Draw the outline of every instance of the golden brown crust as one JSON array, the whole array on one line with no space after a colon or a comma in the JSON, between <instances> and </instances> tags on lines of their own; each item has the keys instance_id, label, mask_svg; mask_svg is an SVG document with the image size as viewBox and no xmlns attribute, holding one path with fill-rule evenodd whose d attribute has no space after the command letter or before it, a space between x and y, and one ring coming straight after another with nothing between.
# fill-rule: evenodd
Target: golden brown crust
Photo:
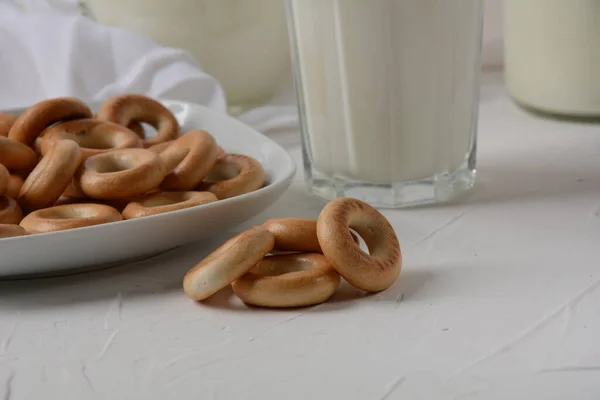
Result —
<instances>
[{"instance_id":1,"label":"golden brown crust","mask_svg":"<svg viewBox=\"0 0 600 400\"><path fill-rule=\"evenodd\" d=\"M128 126L133 122L141 122L146 123L152 126L157 130L157 135L153 138L145 139L145 148L162 142L175 139L179 136L179 125L176 118L170 110L157 101L149 97L137 94L128 94L123 95L113 96L104 102L99 111L97 117L100 120L113 122L124 126Z\"/></svg>"},{"instance_id":2,"label":"golden brown crust","mask_svg":"<svg viewBox=\"0 0 600 400\"><path fill-rule=\"evenodd\" d=\"M0 136L4 137L8 137L8 133L11 127L14 123L17 118L17 117L10 114L4 113L0 113Z\"/></svg>"},{"instance_id":3,"label":"golden brown crust","mask_svg":"<svg viewBox=\"0 0 600 400\"><path fill-rule=\"evenodd\" d=\"M13 174L11 174L8 179L8 182L5 194L10 197L13 198L17 198L21 188L24 182L22 178L20 176Z\"/></svg>"},{"instance_id":4,"label":"golden brown crust","mask_svg":"<svg viewBox=\"0 0 600 400\"><path fill-rule=\"evenodd\" d=\"M69 139L75 141L80 147L85 158L117 149L128 148L138 148L142 147L142 141L134 132L118 124L91 119L79 119L60 123L45 130L43 138L41 142L41 153L45 155L53 141L65 139Z\"/></svg>"},{"instance_id":5,"label":"golden brown crust","mask_svg":"<svg viewBox=\"0 0 600 400\"><path fill-rule=\"evenodd\" d=\"M162 183L161 188L168 190L191 190L201 183L212 168L217 160L218 150L216 142L212 135L205 131L201 130L192 130L182 136L160 153L161 158L164 160L169 172Z\"/></svg>"},{"instance_id":6,"label":"golden brown crust","mask_svg":"<svg viewBox=\"0 0 600 400\"><path fill-rule=\"evenodd\" d=\"M27 234L27 233L20 225L14 224L0 224L0 239L3 238L22 236L28 235Z\"/></svg>"},{"instance_id":7,"label":"golden brown crust","mask_svg":"<svg viewBox=\"0 0 600 400\"><path fill-rule=\"evenodd\" d=\"M29 214L21 221L20 225L30 234L41 233L72 229L88 226L103 224L122 220L121 214L115 209L107 205L88 203L76 203L56 206L38 210Z\"/></svg>"},{"instance_id":8,"label":"golden brown crust","mask_svg":"<svg viewBox=\"0 0 600 400\"><path fill-rule=\"evenodd\" d=\"M219 200L237 196L254 191L261 188L264 184L265 180L265 172L261 164L255 159L248 156L237 154L227 154L217 160L207 178L198 186L198 190L213 192ZM214 176L225 179L217 180L210 180Z\"/></svg>"},{"instance_id":9,"label":"golden brown crust","mask_svg":"<svg viewBox=\"0 0 600 400\"><path fill-rule=\"evenodd\" d=\"M52 206L65 190L70 183L82 160L82 153L77 143L71 140L57 140L29 175L23 184L19 193L18 200L23 210L27 213L36 210Z\"/></svg>"},{"instance_id":10,"label":"golden brown crust","mask_svg":"<svg viewBox=\"0 0 600 400\"><path fill-rule=\"evenodd\" d=\"M314 254L296 254L272 256L266 257L255 266L252 270L233 282L232 287L235 294L247 304L265 307L298 307L319 304L324 302L334 294L340 284L340 276L324 255Z\"/></svg>"},{"instance_id":11,"label":"golden brown crust","mask_svg":"<svg viewBox=\"0 0 600 400\"><path fill-rule=\"evenodd\" d=\"M159 154L176 141L174 140L170 140L164 142L153 145L147 148L147 150L154 152L158 154Z\"/></svg>"},{"instance_id":12,"label":"golden brown crust","mask_svg":"<svg viewBox=\"0 0 600 400\"><path fill-rule=\"evenodd\" d=\"M58 122L76 119L92 117L92 112L86 104L78 99L70 97L60 97L39 102L26 109L17 119L13 124L9 132L8 137L12 139L29 145L33 145L37 137L48 127Z\"/></svg>"},{"instance_id":13,"label":"golden brown crust","mask_svg":"<svg viewBox=\"0 0 600 400\"><path fill-rule=\"evenodd\" d=\"M5 165L0 164L0 195L4 195L6 193L8 188L9 180L10 175L8 170L3 166Z\"/></svg>"},{"instance_id":14,"label":"golden brown crust","mask_svg":"<svg viewBox=\"0 0 600 400\"><path fill-rule=\"evenodd\" d=\"M160 192L146 196L130 203L123 209L122 214L125 219L130 219L143 217L191 207L217 201L216 196L209 192L197 192L190 191L186 192Z\"/></svg>"},{"instance_id":15,"label":"golden brown crust","mask_svg":"<svg viewBox=\"0 0 600 400\"><path fill-rule=\"evenodd\" d=\"M322 251L317 236L317 221L315 220L300 218L274 218L266 221L262 224L275 236L275 243L274 247L279 251L296 251L308 253L322 253Z\"/></svg>"},{"instance_id":16,"label":"golden brown crust","mask_svg":"<svg viewBox=\"0 0 600 400\"><path fill-rule=\"evenodd\" d=\"M119 199L145 195L158 187L165 175L164 164L158 155L145 149L132 149L117 150L92 156L85 160L77 172L75 178L76 185L87 197L98 199Z\"/></svg>"},{"instance_id":17,"label":"golden brown crust","mask_svg":"<svg viewBox=\"0 0 600 400\"><path fill-rule=\"evenodd\" d=\"M20 142L4 137L0 136L0 164L2 164L11 171L29 172L34 168L38 160L36 153L28 146Z\"/></svg>"},{"instance_id":18,"label":"golden brown crust","mask_svg":"<svg viewBox=\"0 0 600 400\"><path fill-rule=\"evenodd\" d=\"M23 216L21 209L15 200L3 194L0 198L0 224L19 224Z\"/></svg>"},{"instance_id":19,"label":"golden brown crust","mask_svg":"<svg viewBox=\"0 0 600 400\"><path fill-rule=\"evenodd\" d=\"M384 290L397 280L401 270L402 256L399 242L393 228L387 219L378 211L366 203L356 199L346 198L341 198L332 201L325 206L318 219L317 226L317 236L324 254L330 261L338 272L351 284L360 289L373 292ZM363 239L369 249L370 254L365 253L354 242L348 228L355 230Z\"/></svg>"},{"instance_id":20,"label":"golden brown crust","mask_svg":"<svg viewBox=\"0 0 600 400\"><path fill-rule=\"evenodd\" d=\"M204 300L231 283L249 271L273 248L274 237L267 229L261 226L255 226L243 232L232 238L219 247L186 273L183 282L184 291L188 297L197 301Z\"/></svg>"}]
</instances>

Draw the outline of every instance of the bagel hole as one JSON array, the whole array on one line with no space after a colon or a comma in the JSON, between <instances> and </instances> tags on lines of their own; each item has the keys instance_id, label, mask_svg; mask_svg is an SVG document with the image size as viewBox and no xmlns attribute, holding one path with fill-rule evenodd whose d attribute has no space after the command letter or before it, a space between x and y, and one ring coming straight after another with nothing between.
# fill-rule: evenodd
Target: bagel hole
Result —
<instances>
[{"instance_id":1,"label":"bagel hole","mask_svg":"<svg viewBox=\"0 0 600 400\"><path fill-rule=\"evenodd\" d=\"M358 246L361 250L363 250L367 248L366 244L364 240L358 232L351 228L349 230L351 234L353 237L354 241Z\"/></svg>"},{"instance_id":2,"label":"bagel hole","mask_svg":"<svg viewBox=\"0 0 600 400\"><path fill-rule=\"evenodd\" d=\"M228 163L223 163L215 165L209 173L204 179L205 182L216 182L223 181L231 179L235 177L240 173L240 169L236 166L232 164Z\"/></svg>"},{"instance_id":3,"label":"bagel hole","mask_svg":"<svg viewBox=\"0 0 600 400\"><path fill-rule=\"evenodd\" d=\"M267 256L253 268L251 272L263 276L276 276L289 273L307 271L313 269L313 263L311 263L309 259L296 256L297 255L275 255L271 256Z\"/></svg>"},{"instance_id":4,"label":"bagel hole","mask_svg":"<svg viewBox=\"0 0 600 400\"><path fill-rule=\"evenodd\" d=\"M143 129L145 138L152 138L156 136L157 134L157 129L153 126L145 122L136 121L141 125Z\"/></svg>"},{"instance_id":5,"label":"bagel hole","mask_svg":"<svg viewBox=\"0 0 600 400\"><path fill-rule=\"evenodd\" d=\"M95 168L97 172L102 173L110 173L123 171L128 170L134 168L137 164L133 159L127 156L118 154L112 154L108 157L104 157L95 161Z\"/></svg>"},{"instance_id":6,"label":"bagel hole","mask_svg":"<svg viewBox=\"0 0 600 400\"><path fill-rule=\"evenodd\" d=\"M377 226L372 224L371 221L365 220L364 217L359 214L355 214L350 217L349 224L351 230L357 233L361 243L361 251L374 257L385 257L387 254L387 239L381 230Z\"/></svg>"},{"instance_id":7,"label":"bagel hole","mask_svg":"<svg viewBox=\"0 0 600 400\"><path fill-rule=\"evenodd\" d=\"M159 194L152 196L139 202L144 206L149 208L154 207L158 207L172 204L181 203L189 200L192 195L188 193L184 192L163 192Z\"/></svg>"}]
</instances>

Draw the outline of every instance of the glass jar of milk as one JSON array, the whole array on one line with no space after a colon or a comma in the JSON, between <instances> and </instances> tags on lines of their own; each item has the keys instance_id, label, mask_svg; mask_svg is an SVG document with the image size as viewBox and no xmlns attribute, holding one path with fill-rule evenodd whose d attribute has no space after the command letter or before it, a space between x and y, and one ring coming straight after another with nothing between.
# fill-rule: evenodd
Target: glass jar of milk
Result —
<instances>
[{"instance_id":1,"label":"glass jar of milk","mask_svg":"<svg viewBox=\"0 0 600 400\"><path fill-rule=\"evenodd\" d=\"M526 108L557 116L583 118L600 118L600 0L505 0L505 73L508 90L515 101Z\"/></svg>"},{"instance_id":2,"label":"glass jar of milk","mask_svg":"<svg viewBox=\"0 0 600 400\"><path fill-rule=\"evenodd\" d=\"M474 185L483 7L482 0L287 0L296 90L300 110L306 181L311 192L325 198L354 197L380 207L393 207L446 201Z\"/></svg>"},{"instance_id":3,"label":"glass jar of milk","mask_svg":"<svg viewBox=\"0 0 600 400\"><path fill-rule=\"evenodd\" d=\"M230 109L234 113L265 102L271 97L289 69L289 40L287 34L284 4L281 0L84 0L96 21L133 30L148 37L161 45L182 48L192 53L205 71L219 80L225 90Z\"/></svg>"}]
</instances>

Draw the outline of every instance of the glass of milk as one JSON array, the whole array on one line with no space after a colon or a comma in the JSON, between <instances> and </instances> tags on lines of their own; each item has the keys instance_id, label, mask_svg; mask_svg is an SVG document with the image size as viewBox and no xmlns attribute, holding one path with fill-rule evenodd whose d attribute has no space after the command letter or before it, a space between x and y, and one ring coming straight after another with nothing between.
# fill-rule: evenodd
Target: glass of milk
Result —
<instances>
[{"instance_id":1,"label":"glass of milk","mask_svg":"<svg viewBox=\"0 0 600 400\"><path fill-rule=\"evenodd\" d=\"M310 191L324 198L354 197L379 207L395 207L447 201L474 186L483 8L482 0L287 0L288 24L291 38L294 75L300 113L306 182Z\"/></svg>"},{"instance_id":2,"label":"glass of milk","mask_svg":"<svg viewBox=\"0 0 600 400\"><path fill-rule=\"evenodd\" d=\"M515 101L524 108L559 117L599 119L600 115L600 0L505 0L505 74L508 90Z\"/></svg>"},{"instance_id":3,"label":"glass of milk","mask_svg":"<svg viewBox=\"0 0 600 400\"><path fill-rule=\"evenodd\" d=\"M268 101L289 71L290 57L284 4L281 0L84 0L93 17L100 22L133 30L148 37L161 45L182 48L190 52L205 71L218 79L225 91L231 112L235 114Z\"/></svg>"}]
</instances>

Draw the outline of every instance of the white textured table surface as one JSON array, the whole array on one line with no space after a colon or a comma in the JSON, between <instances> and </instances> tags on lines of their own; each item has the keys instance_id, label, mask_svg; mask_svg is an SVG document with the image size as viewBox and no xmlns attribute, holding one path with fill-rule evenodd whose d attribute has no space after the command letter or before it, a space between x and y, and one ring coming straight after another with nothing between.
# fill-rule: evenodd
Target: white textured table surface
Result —
<instances>
[{"instance_id":1,"label":"white textured table surface","mask_svg":"<svg viewBox=\"0 0 600 400\"><path fill-rule=\"evenodd\" d=\"M222 240L181 249L133 265L64 278L0 283L0 398L11 399L407 399L600 399L600 126L549 121L528 115L509 102L499 76L487 76L482 90L478 183L471 196L452 205L384 212L396 228L405 255L400 280L387 291L368 297L344 284L332 301L317 307L287 312L246 308L227 290L202 305L190 301L181 290L182 274ZM316 217L324 202L305 194L301 169L293 186L275 206L252 222L276 216ZM298 133L282 133L274 135L300 161Z\"/></svg>"}]
</instances>

